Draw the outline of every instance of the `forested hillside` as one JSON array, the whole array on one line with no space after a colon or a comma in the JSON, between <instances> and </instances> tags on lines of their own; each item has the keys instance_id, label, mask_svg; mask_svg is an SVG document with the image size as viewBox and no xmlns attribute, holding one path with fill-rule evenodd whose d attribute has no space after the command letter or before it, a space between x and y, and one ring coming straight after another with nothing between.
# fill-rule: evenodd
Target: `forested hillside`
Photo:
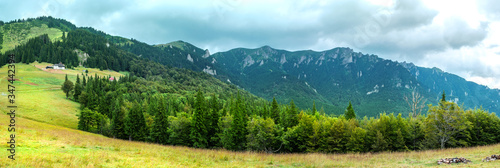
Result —
<instances>
[{"instance_id":1,"label":"forested hillside","mask_svg":"<svg viewBox=\"0 0 500 168\"><path fill-rule=\"evenodd\" d=\"M380 113L387 112L403 113L405 117L412 110L404 98L409 97L414 91L421 96L424 104L434 103L439 100L441 93L445 90L451 100L468 108L482 107L493 112L499 112L500 108L497 104L500 99L500 89L490 89L485 86L479 85L452 74L446 73L436 68L428 68L418 67L410 63L399 62L383 59L378 56L356 52L349 48L335 48L330 50L317 52L309 50L291 52L272 48L267 46L254 49L238 48L223 52L216 53L210 56L216 61L215 69L228 73L214 75L219 79L233 83L260 97L270 100L275 96L279 102L289 102L292 98L300 108L309 108L314 100L319 107L324 107L327 113L337 115L342 114L346 104L350 101L356 108L360 116L376 116Z\"/></svg>"},{"instance_id":2,"label":"forested hillside","mask_svg":"<svg viewBox=\"0 0 500 168\"><path fill-rule=\"evenodd\" d=\"M29 39L26 43L19 45L3 54L0 54L0 64L5 65L8 54L16 54L16 62L30 63L34 61L56 63L62 62L69 68L80 65L91 68L108 69L118 71L129 71L132 76L136 76L153 83L150 87L154 88L155 92L175 94L178 97L184 97L200 89L206 92L220 94L224 101L229 98L233 93L235 96L238 89L234 86L220 81L203 72L197 72L182 68L168 67L145 58L142 58L132 53L123 50L103 36L104 33L90 28L76 28L72 29L61 29L69 31L62 33L62 37L54 37L61 40L50 39L50 36L44 35ZM22 23L33 25L35 24L30 22L41 22L42 26L45 24L64 25L67 23L57 19L42 17L41 18L16 21L7 23L5 26ZM242 90L240 93L249 99L260 99Z\"/></svg>"},{"instance_id":3,"label":"forested hillside","mask_svg":"<svg viewBox=\"0 0 500 168\"><path fill-rule=\"evenodd\" d=\"M171 43L166 45L152 46L136 41L113 37L91 28L68 28L61 32L61 36L52 38L46 34L31 38L0 56L0 63L5 64L7 55L14 54L19 63L45 62L56 63L61 62L72 68L80 65L104 70L127 71L131 74L114 79L81 72L74 81L67 79L60 86L68 99L80 103L79 129L115 138L164 144L188 146L198 148L221 148L240 151L247 150L269 152L322 152L331 153L401 151L484 145L500 142L500 118L484 109L467 109L451 101L443 91L439 100L428 99L419 103L412 113L408 113L401 100L414 89L425 90L403 64L355 52L346 48L338 48L323 52L302 51L292 52L265 47L257 49L235 49L228 52L210 55L182 42ZM220 67L225 66L233 70L226 74L213 74L221 79L231 79L227 82L222 82L209 74L175 66L176 54L187 54L186 59L194 69L200 66L196 63L211 60ZM417 110L422 110L420 103L433 103L426 114L417 114ZM255 96L246 91L238 89L236 85L261 94L273 102ZM400 114L380 112L376 109L389 108ZM47 22L56 25L67 25L57 19ZM298 96L302 107L296 106L293 96ZM27 24L31 21L21 21L6 24ZM333 110L337 115L330 115L326 110ZM163 54L173 54L169 58ZM274 97L281 99L282 105ZM142 55L151 52L150 56Z\"/></svg>"}]
</instances>

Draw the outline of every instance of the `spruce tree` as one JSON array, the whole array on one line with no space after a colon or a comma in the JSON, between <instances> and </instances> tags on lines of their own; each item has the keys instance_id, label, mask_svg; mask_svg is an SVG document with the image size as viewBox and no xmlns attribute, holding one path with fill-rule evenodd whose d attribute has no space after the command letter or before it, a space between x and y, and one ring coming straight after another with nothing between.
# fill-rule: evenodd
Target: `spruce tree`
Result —
<instances>
[{"instance_id":1,"label":"spruce tree","mask_svg":"<svg viewBox=\"0 0 500 168\"><path fill-rule=\"evenodd\" d=\"M119 98L117 98L114 102L113 109L112 128L112 134L114 138L123 139L124 139L128 138L125 131L125 114L124 110L121 105L123 101L121 97Z\"/></svg>"},{"instance_id":2,"label":"spruce tree","mask_svg":"<svg viewBox=\"0 0 500 168\"><path fill-rule=\"evenodd\" d=\"M196 100L194 104L194 108L192 126L190 137L193 142L193 147L200 148L206 148L208 144L208 128L210 125L207 120L207 111L205 103L205 100L201 90L198 90L196 97Z\"/></svg>"},{"instance_id":3,"label":"spruce tree","mask_svg":"<svg viewBox=\"0 0 500 168\"><path fill-rule=\"evenodd\" d=\"M144 141L146 136L146 125L143 113L141 109L141 107L138 102L134 101L133 106L130 110L127 119L127 124L126 126L130 141L134 140L135 141Z\"/></svg>"},{"instance_id":4,"label":"spruce tree","mask_svg":"<svg viewBox=\"0 0 500 168\"><path fill-rule=\"evenodd\" d=\"M82 91L82 85L81 85L79 76L77 73L77 77L76 82L74 88L74 95L73 93L74 100L78 102L79 101L78 98Z\"/></svg>"},{"instance_id":5,"label":"spruce tree","mask_svg":"<svg viewBox=\"0 0 500 168\"><path fill-rule=\"evenodd\" d=\"M446 102L446 97L445 92L443 89L441 102Z\"/></svg>"},{"instance_id":6,"label":"spruce tree","mask_svg":"<svg viewBox=\"0 0 500 168\"><path fill-rule=\"evenodd\" d=\"M286 116L285 123L283 123L285 129L290 128L298 124L298 112L295 105L293 100L291 100L289 109L288 107L285 115L285 118Z\"/></svg>"},{"instance_id":7,"label":"spruce tree","mask_svg":"<svg viewBox=\"0 0 500 168\"><path fill-rule=\"evenodd\" d=\"M210 126L208 131L209 143L210 141L209 146L216 146L218 143L218 138L217 134L219 129L218 128L218 123L220 118L219 109L219 102L216 95L214 93L210 101L211 108L210 111L211 112L208 118L210 119Z\"/></svg>"},{"instance_id":8,"label":"spruce tree","mask_svg":"<svg viewBox=\"0 0 500 168\"><path fill-rule=\"evenodd\" d=\"M86 76L82 74L82 78L83 78L82 82L82 86L85 87L86 87L87 83L86 80Z\"/></svg>"},{"instance_id":9,"label":"spruce tree","mask_svg":"<svg viewBox=\"0 0 500 168\"><path fill-rule=\"evenodd\" d=\"M246 126L247 122L246 115L246 109L244 106L244 104L240 94L238 90L236 102L232 106L232 110L231 110L234 115L233 120L230 131L231 131L230 135L234 136L230 139L232 140L234 145L232 148L234 150L241 150L245 149L246 137L245 139L246 133Z\"/></svg>"},{"instance_id":10,"label":"spruce tree","mask_svg":"<svg viewBox=\"0 0 500 168\"><path fill-rule=\"evenodd\" d=\"M349 102L349 106L346 108L345 113L344 115L347 120L352 119L356 119L356 115L352 106L351 102Z\"/></svg>"},{"instance_id":11,"label":"spruce tree","mask_svg":"<svg viewBox=\"0 0 500 168\"><path fill-rule=\"evenodd\" d=\"M270 115L273 120L277 125L280 119L279 117L280 117L278 104L275 98L273 97L271 112L271 115Z\"/></svg>"},{"instance_id":12,"label":"spruce tree","mask_svg":"<svg viewBox=\"0 0 500 168\"><path fill-rule=\"evenodd\" d=\"M157 111L153 113L155 113L153 128L151 135L153 142L161 144L167 144L169 136L167 130L168 132L168 120L167 109L165 101L165 99L162 95L158 95L157 99L156 97L157 103L157 109L154 110Z\"/></svg>"},{"instance_id":13,"label":"spruce tree","mask_svg":"<svg viewBox=\"0 0 500 168\"><path fill-rule=\"evenodd\" d=\"M313 103L312 114L316 114L317 110L316 109L315 101L313 101Z\"/></svg>"}]
</instances>

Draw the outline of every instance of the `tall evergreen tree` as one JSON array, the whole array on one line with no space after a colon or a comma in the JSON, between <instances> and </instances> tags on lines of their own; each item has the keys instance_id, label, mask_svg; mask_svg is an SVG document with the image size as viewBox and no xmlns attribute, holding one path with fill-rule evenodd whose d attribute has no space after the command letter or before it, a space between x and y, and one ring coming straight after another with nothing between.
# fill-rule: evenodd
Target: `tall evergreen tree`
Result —
<instances>
[{"instance_id":1,"label":"tall evergreen tree","mask_svg":"<svg viewBox=\"0 0 500 168\"><path fill-rule=\"evenodd\" d=\"M279 120L280 120L279 116L280 117L278 104L274 96L273 98L271 112L270 117L271 115L271 117L274 121L277 125Z\"/></svg>"},{"instance_id":2,"label":"tall evergreen tree","mask_svg":"<svg viewBox=\"0 0 500 168\"><path fill-rule=\"evenodd\" d=\"M217 135L218 133L218 123L220 118L219 109L219 102L217 97L214 93L210 101L210 105L211 107L210 112L211 112L208 118L210 119L210 126L208 130L209 144L211 146L215 146L218 144L218 140L219 140Z\"/></svg>"},{"instance_id":3,"label":"tall evergreen tree","mask_svg":"<svg viewBox=\"0 0 500 168\"><path fill-rule=\"evenodd\" d=\"M82 78L83 78L82 82L82 86L85 87L86 87L87 84L86 79L87 77L86 76L82 74Z\"/></svg>"},{"instance_id":4,"label":"tall evergreen tree","mask_svg":"<svg viewBox=\"0 0 500 168\"><path fill-rule=\"evenodd\" d=\"M314 100L313 103L312 114L315 114L317 112L315 102Z\"/></svg>"},{"instance_id":5,"label":"tall evergreen tree","mask_svg":"<svg viewBox=\"0 0 500 168\"><path fill-rule=\"evenodd\" d=\"M445 92L443 89L442 95L441 102L446 102L446 97Z\"/></svg>"},{"instance_id":6,"label":"tall evergreen tree","mask_svg":"<svg viewBox=\"0 0 500 168\"><path fill-rule=\"evenodd\" d=\"M349 100L349 104L345 111L345 114L344 115L347 120L352 119L356 119L356 115L352 106L351 102Z\"/></svg>"},{"instance_id":7,"label":"tall evergreen tree","mask_svg":"<svg viewBox=\"0 0 500 168\"><path fill-rule=\"evenodd\" d=\"M144 116L140 106L138 102L134 101L133 106L130 110L126 120L127 122L126 126L130 141L134 140L137 141L144 141L146 137L146 125Z\"/></svg>"},{"instance_id":8,"label":"tall evergreen tree","mask_svg":"<svg viewBox=\"0 0 500 168\"><path fill-rule=\"evenodd\" d=\"M121 97L117 99L116 99L113 106L113 110L112 127L112 134L114 138L124 139L128 138L125 131L125 113L123 108L122 107L122 103L123 101Z\"/></svg>"},{"instance_id":9,"label":"tall evergreen tree","mask_svg":"<svg viewBox=\"0 0 500 168\"><path fill-rule=\"evenodd\" d=\"M78 102L79 101L78 98L82 91L82 84L80 82L80 78L78 74L77 73L77 77L74 88L74 95L73 93L74 100Z\"/></svg>"},{"instance_id":10,"label":"tall evergreen tree","mask_svg":"<svg viewBox=\"0 0 500 168\"><path fill-rule=\"evenodd\" d=\"M207 111L205 103L205 99L201 90L198 90L196 97L196 100L194 104L194 108L192 126L191 133L190 135L193 142L193 146L199 148L206 148L208 144L208 128L210 125L207 120Z\"/></svg>"},{"instance_id":11,"label":"tall evergreen tree","mask_svg":"<svg viewBox=\"0 0 500 168\"><path fill-rule=\"evenodd\" d=\"M285 129L290 128L298 124L298 110L297 110L293 100L291 100L290 105L290 107L286 110L285 117L285 123L281 123L283 124Z\"/></svg>"},{"instance_id":12,"label":"tall evergreen tree","mask_svg":"<svg viewBox=\"0 0 500 168\"><path fill-rule=\"evenodd\" d=\"M231 106L233 106L231 111L233 111L232 113L234 114L233 121L231 125L230 134L230 135L234 136L230 139L232 140L234 145L232 148L234 150L241 150L245 149L246 140L245 135L246 137L246 123L247 125L246 109L244 105L244 103L238 90L236 102Z\"/></svg>"},{"instance_id":13,"label":"tall evergreen tree","mask_svg":"<svg viewBox=\"0 0 500 168\"><path fill-rule=\"evenodd\" d=\"M153 112L156 114L154 120L153 129L151 133L153 135L151 135L153 142L161 144L167 144L169 136L167 130L168 132L168 117L166 104L163 95L158 95L157 99L156 97L157 103L157 109L154 110L157 112Z\"/></svg>"}]
</instances>

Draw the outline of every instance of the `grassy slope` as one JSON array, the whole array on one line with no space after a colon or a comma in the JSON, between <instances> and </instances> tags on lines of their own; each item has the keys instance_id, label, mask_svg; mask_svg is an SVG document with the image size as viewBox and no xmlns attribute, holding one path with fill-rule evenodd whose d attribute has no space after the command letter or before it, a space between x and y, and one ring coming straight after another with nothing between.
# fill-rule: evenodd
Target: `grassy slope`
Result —
<instances>
[{"instance_id":1,"label":"grassy slope","mask_svg":"<svg viewBox=\"0 0 500 168\"><path fill-rule=\"evenodd\" d=\"M11 50L15 48L15 46L26 43L30 39L44 34L48 34L53 41L58 40L62 37L62 31L58 29L54 28L48 28L48 26L44 24L40 27L36 27L31 24L33 23L27 22L20 23L15 23L2 26L2 30L4 35L3 40L3 47L0 51L1 53L5 53L5 51ZM6 26L10 27L7 31Z\"/></svg>"},{"instance_id":2,"label":"grassy slope","mask_svg":"<svg viewBox=\"0 0 500 168\"><path fill-rule=\"evenodd\" d=\"M35 63L30 65L22 64L16 64L16 75L19 80L15 82L16 90L15 94L18 106L19 116L37 121L58 125L70 128L77 128L77 123L78 119L76 115L79 113L79 104L75 102L66 99L64 94L60 88L63 82L64 82L65 74L68 74L68 78L74 82L76 79L76 75L81 73L84 68L80 67L75 70L55 70L51 73L42 70L36 67L44 67L51 64L45 63ZM0 84L2 95L0 92L0 110L6 110L8 100L6 95L8 82L7 79L7 66L0 68ZM95 71L100 76L106 76L111 75L116 77L124 74L112 71L101 71L94 69L88 68L90 74L94 74Z\"/></svg>"},{"instance_id":3,"label":"grassy slope","mask_svg":"<svg viewBox=\"0 0 500 168\"><path fill-rule=\"evenodd\" d=\"M463 148L443 150L437 150L418 152L392 153L366 154L266 154L247 152L231 152L223 150L206 150L183 147L166 146L112 139L98 135L58 126L51 125L17 117L18 130L17 135L16 161L7 160L6 142L0 147L0 151L4 151L5 158L0 159L0 167L273 167L277 166L290 167L421 167L438 166L434 163L438 158L462 156L472 159L473 163L466 165L460 164L456 167L500 167L500 161L484 163L480 161L483 157L495 153L499 153L500 145L470 148ZM0 124L6 127L9 117L1 113L0 118ZM8 141L9 134L6 129L2 129L0 136L4 141Z\"/></svg>"}]
</instances>

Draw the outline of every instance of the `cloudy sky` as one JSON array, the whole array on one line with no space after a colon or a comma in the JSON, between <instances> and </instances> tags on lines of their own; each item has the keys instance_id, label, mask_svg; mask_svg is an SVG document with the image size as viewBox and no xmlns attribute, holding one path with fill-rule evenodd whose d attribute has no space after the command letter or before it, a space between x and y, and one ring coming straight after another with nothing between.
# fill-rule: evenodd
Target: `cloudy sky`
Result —
<instances>
[{"instance_id":1,"label":"cloudy sky","mask_svg":"<svg viewBox=\"0 0 500 168\"><path fill-rule=\"evenodd\" d=\"M494 88L500 88L500 2L493 0L470 1L466 0L316 0L303 1L279 0L175 0L168 1L154 0L113 0L109 1L97 0L78 1L74 0L28 0L24 1L2 0L0 7L0 20L7 21L15 19L47 15L68 20L78 26L89 26L111 34L140 40L152 44L159 44L179 40L186 41L205 49L209 49L212 53L238 47L255 48L267 45L280 49L285 49L293 51L310 49L320 51L338 47L349 47L362 53L375 54L387 59L413 62L417 65L427 67L437 67L445 71L453 73L472 81Z\"/></svg>"}]
</instances>

